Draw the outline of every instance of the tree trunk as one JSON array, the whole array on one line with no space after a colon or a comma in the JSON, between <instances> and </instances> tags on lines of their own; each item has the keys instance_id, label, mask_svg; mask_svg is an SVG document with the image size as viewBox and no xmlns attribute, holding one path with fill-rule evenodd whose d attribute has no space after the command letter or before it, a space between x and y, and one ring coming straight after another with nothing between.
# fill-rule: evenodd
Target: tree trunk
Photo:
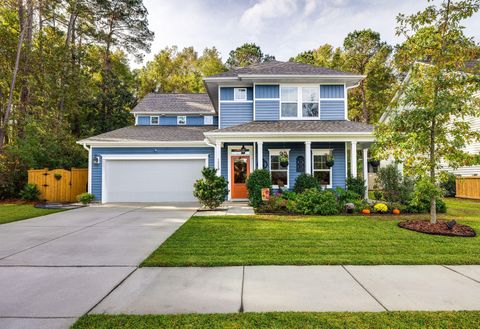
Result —
<instances>
[{"instance_id":1,"label":"tree trunk","mask_svg":"<svg viewBox=\"0 0 480 329\"><path fill-rule=\"evenodd\" d=\"M10 116L12 108L13 102L13 98L16 81L19 68L22 47L26 29L24 24L19 37L17 48L15 64L13 72L12 80L11 80L9 97L6 109L4 115L2 124L0 128L0 153L3 153L4 146L5 144L6 134L9 124ZM19 14L21 13L23 16L23 8L21 11L19 8ZM20 17L20 21L24 20Z\"/></svg>"},{"instance_id":2,"label":"tree trunk","mask_svg":"<svg viewBox=\"0 0 480 329\"><path fill-rule=\"evenodd\" d=\"M431 124L430 139L430 177L431 183L435 185L436 181L435 172L436 161L435 156L435 138L436 120L434 117ZM430 221L433 225L437 222L436 203L436 195L432 194L430 201Z\"/></svg>"},{"instance_id":3,"label":"tree trunk","mask_svg":"<svg viewBox=\"0 0 480 329\"><path fill-rule=\"evenodd\" d=\"M363 121L366 123L370 122L369 121L369 115L367 106L366 93L364 81L363 79L360 84L360 88L362 100L362 105Z\"/></svg>"}]
</instances>

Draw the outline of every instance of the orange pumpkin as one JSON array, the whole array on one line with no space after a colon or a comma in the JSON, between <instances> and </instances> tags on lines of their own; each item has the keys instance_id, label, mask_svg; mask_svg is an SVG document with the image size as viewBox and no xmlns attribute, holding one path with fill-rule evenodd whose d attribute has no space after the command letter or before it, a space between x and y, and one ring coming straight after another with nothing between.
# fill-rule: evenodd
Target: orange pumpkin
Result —
<instances>
[{"instance_id":1,"label":"orange pumpkin","mask_svg":"<svg viewBox=\"0 0 480 329\"><path fill-rule=\"evenodd\" d=\"M393 209L392 213L396 215L399 215L400 214L400 210L396 208L394 209Z\"/></svg>"},{"instance_id":2,"label":"orange pumpkin","mask_svg":"<svg viewBox=\"0 0 480 329\"><path fill-rule=\"evenodd\" d=\"M364 209L363 208L362 213L366 215L370 214L370 210L368 209Z\"/></svg>"}]
</instances>

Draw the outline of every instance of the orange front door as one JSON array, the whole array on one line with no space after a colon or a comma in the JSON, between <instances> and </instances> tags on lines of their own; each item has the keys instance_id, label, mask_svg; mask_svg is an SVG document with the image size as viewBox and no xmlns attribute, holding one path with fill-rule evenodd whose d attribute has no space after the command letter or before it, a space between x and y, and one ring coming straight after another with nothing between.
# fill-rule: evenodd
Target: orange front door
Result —
<instances>
[{"instance_id":1,"label":"orange front door","mask_svg":"<svg viewBox=\"0 0 480 329\"><path fill-rule=\"evenodd\" d=\"M231 156L231 172L232 192L231 190L232 199L245 199L248 197L246 185L246 181L250 173L250 156Z\"/></svg>"}]
</instances>

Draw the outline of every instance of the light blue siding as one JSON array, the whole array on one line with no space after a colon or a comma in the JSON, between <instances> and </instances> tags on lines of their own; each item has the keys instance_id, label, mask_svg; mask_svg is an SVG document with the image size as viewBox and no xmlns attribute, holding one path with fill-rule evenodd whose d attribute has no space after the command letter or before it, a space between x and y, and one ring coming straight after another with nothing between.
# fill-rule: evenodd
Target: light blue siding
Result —
<instances>
[{"instance_id":1,"label":"light blue siding","mask_svg":"<svg viewBox=\"0 0 480 329\"><path fill-rule=\"evenodd\" d=\"M345 101L339 100L321 100L320 103L320 119L323 120L344 120L345 118Z\"/></svg>"},{"instance_id":2,"label":"light blue siding","mask_svg":"<svg viewBox=\"0 0 480 329\"><path fill-rule=\"evenodd\" d=\"M320 88L320 98L344 98L344 86L342 85L321 85Z\"/></svg>"},{"instance_id":3,"label":"light blue siding","mask_svg":"<svg viewBox=\"0 0 480 329\"><path fill-rule=\"evenodd\" d=\"M160 125L165 126L173 126L177 125L177 116L159 116L160 118ZM204 124L204 116L187 116L187 124L185 125L203 126ZM150 125L150 116L138 116L138 120L137 125ZM218 116L213 116L213 125L217 125L218 123Z\"/></svg>"},{"instance_id":4,"label":"light blue siding","mask_svg":"<svg viewBox=\"0 0 480 329\"><path fill-rule=\"evenodd\" d=\"M241 124L253 121L253 102L220 102L220 128L226 128L232 126Z\"/></svg>"},{"instance_id":5,"label":"light blue siding","mask_svg":"<svg viewBox=\"0 0 480 329\"><path fill-rule=\"evenodd\" d=\"M209 158L209 167L214 167L214 149L211 147L170 147L166 148L158 147L157 148L151 147L127 148L120 147L118 148L92 148L92 156L101 156L115 154L125 155L142 154L208 154ZM100 201L102 197L102 163L98 164L92 164L92 180L91 184L92 192L95 196L97 201Z\"/></svg>"},{"instance_id":6,"label":"light blue siding","mask_svg":"<svg viewBox=\"0 0 480 329\"><path fill-rule=\"evenodd\" d=\"M235 100L234 99L234 87L221 87L220 90L220 100L231 101ZM251 87L247 87L247 100L253 100L253 88Z\"/></svg>"},{"instance_id":7,"label":"light blue siding","mask_svg":"<svg viewBox=\"0 0 480 329\"><path fill-rule=\"evenodd\" d=\"M255 100L255 121L275 121L279 120L279 112L280 102L273 100Z\"/></svg>"},{"instance_id":8,"label":"light blue siding","mask_svg":"<svg viewBox=\"0 0 480 329\"><path fill-rule=\"evenodd\" d=\"M279 86L277 85L256 85L255 88L255 98L258 99L266 99L279 98Z\"/></svg>"},{"instance_id":9,"label":"light blue siding","mask_svg":"<svg viewBox=\"0 0 480 329\"><path fill-rule=\"evenodd\" d=\"M150 125L150 116L138 116L137 121L137 125Z\"/></svg>"}]
</instances>

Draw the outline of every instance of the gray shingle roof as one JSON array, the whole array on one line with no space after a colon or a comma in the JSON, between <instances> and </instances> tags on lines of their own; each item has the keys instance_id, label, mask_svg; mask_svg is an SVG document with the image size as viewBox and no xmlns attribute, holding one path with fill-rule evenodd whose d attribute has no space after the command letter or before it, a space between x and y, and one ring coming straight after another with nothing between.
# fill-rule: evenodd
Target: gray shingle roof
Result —
<instances>
[{"instance_id":1,"label":"gray shingle roof","mask_svg":"<svg viewBox=\"0 0 480 329\"><path fill-rule=\"evenodd\" d=\"M87 142L157 142L199 141L203 141L205 137L203 133L218 128L215 126L129 126L105 133L82 140L80 143Z\"/></svg>"},{"instance_id":2,"label":"gray shingle roof","mask_svg":"<svg viewBox=\"0 0 480 329\"><path fill-rule=\"evenodd\" d=\"M144 113L159 113L186 114L194 113L201 114L214 114L215 112L211 101L207 93L189 94L150 93L140 100L136 107L132 111L133 113L137 112Z\"/></svg>"},{"instance_id":3,"label":"gray shingle roof","mask_svg":"<svg viewBox=\"0 0 480 329\"><path fill-rule=\"evenodd\" d=\"M285 120L281 121L256 121L221 129L213 130L212 133L237 132L250 132L254 133L271 132L276 132L280 133L285 132L305 132L309 133L322 132L340 133L344 132L353 133L358 133L373 132L373 125L345 120Z\"/></svg>"},{"instance_id":4,"label":"gray shingle roof","mask_svg":"<svg viewBox=\"0 0 480 329\"><path fill-rule=\"evenodd\" d=\"M344 72L308 64L293 62L284 62L272 60L267 62L251 65L247 67L235 69L226 72L211 76L208 78L217 77L235 77L239 75L311 75L357 75L353 73Z\"/></svg>"}]
</instances>

